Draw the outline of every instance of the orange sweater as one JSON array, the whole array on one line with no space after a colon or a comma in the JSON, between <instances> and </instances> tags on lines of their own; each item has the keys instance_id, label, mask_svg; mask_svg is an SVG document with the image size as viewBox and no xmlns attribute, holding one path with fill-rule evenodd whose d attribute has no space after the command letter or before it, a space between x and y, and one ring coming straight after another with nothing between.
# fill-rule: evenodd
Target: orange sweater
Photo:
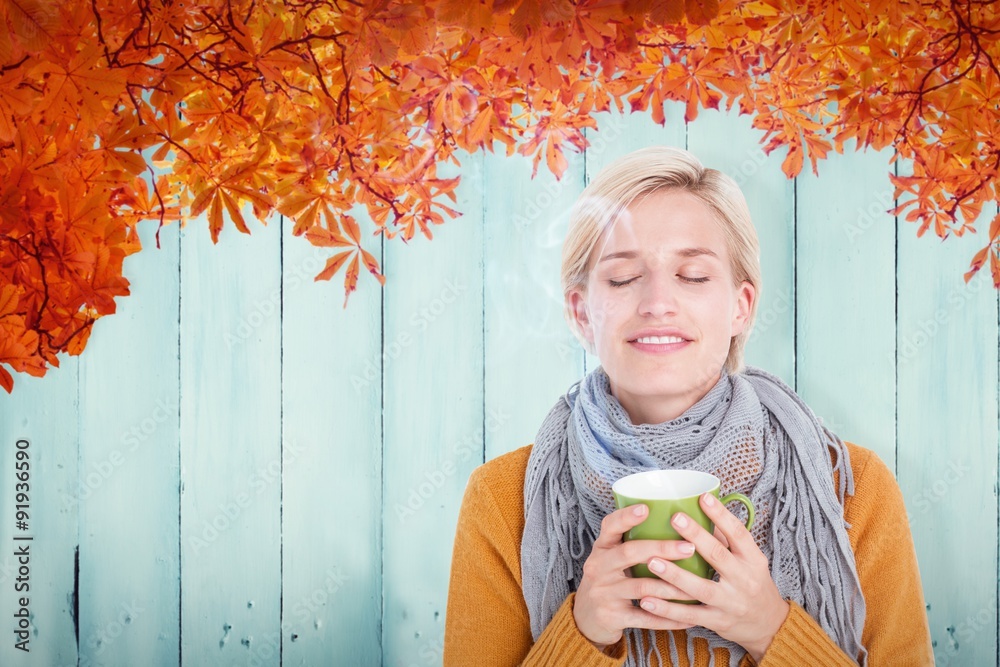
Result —
<instances>
[{"instance_id":1,"label":"orange sweater","mask_svg":"<svg viewBox=\"0 0 1000 667\"><path fill-rule=\"evenodd\" d=\"M444 666L515 665L613 667L624 665L626 650L624 637L603 654L578 631L573 615L574 593L569 594L536 643L532 640L528 612L521 588L520 546L523 529L523 483L531 444L494 459L475 469L470 477L460 511L454 547L445 625ZM855 479L855 495L846 497L845 516L867 610L862 640L869 653L869 665L916 667L933 664L933 653L917 563L902 494L891 472L875 453L852 443L847 443ZM796 667L856 665L801 606L790 600L791 610L760 663L762 667ZM695 639L695 666L708 665L708 648L705 640ZM664 631L656 631L657 641L666 664L671 660ZM717 664L728 664L728 650L719 648L716 657ZM674 634L678 647L687 643L684 629ZM739 667L757 665L748 653ZM678 667L690 667L682 651Z\"/></svg>"}]
</instances>

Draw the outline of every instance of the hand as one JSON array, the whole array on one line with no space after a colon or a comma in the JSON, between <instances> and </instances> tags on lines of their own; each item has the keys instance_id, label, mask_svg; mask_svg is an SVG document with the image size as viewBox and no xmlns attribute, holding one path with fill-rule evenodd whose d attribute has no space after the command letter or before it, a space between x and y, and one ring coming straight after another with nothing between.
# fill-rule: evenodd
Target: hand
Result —
<instances>
[{"instance_id":1,"label":"hand","mask_svg":"<svg viewBox=\"0 0 1000 667\"><path fill-rule=\"evenodd\" d=\"M583 566L583 576L575 597L573 612L576 623L582 634L600 649L615 643L621 638L625 627L672 630L692 627L688 622L663 618L633 605L632 599L657 598L692 599L674 585L657 578L632 578L625 570L633 565L647 562L653 558L673 560L689 557L693 553L694 545L680 540L638 540L622 541L623 534L647 518L648 508L642 503L617 510L605 516L591 552Z\"/></svg>"},{"instance_id":2,"label":"hand","mask_svg":"<svg viewBox=\"0 0 1000 667\"><path fill-rule=\"evenodd\" d=\"M701 506L716 525L716 536L711 535L683 513L676 513L671 521L681 536L695 545L696 549L719 574L718 582L689 573L668 560L656 558L650 560L648 568L688 597L701 601L704 605L691 605L667 602L662 595L650 595L639 601L643 608L664 620L701 626L713 630L722 637L741 645L759 662L788 614L790 606L782 597L770 574L768 561L742 522L707 492L701 496Z\"/></svg>"}]
</instances>

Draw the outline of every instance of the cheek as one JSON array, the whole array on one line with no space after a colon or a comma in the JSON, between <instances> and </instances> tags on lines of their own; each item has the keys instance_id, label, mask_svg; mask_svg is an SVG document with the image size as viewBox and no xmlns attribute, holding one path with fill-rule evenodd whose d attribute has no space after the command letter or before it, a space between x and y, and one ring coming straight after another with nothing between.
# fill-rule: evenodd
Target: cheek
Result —
<instances>
[{"instance_id":1,"label":"cheek","mask_svg":"<svg viewBox=\"0 0 1000 667\"><path fill-rule=\"evenodd\" d=\"M599 299L595 299L591 312L593 325L596 329L601 331L613 328L620 318L622 313L626 311L621 299L617 299L605 297Z\"/></svg>"},{"instance_id":2,"label":"cheek","mask_svg":"<svg viewBox=\"0 0 1000 667\"><path fill-rule=\"evenodd\" d=\"M696 313L704 337L714 340L724 340L728 343L732 317L732 303L726 294L714 294L707 298L702 298L691 304Z\"/></svg>"}]
</instances>

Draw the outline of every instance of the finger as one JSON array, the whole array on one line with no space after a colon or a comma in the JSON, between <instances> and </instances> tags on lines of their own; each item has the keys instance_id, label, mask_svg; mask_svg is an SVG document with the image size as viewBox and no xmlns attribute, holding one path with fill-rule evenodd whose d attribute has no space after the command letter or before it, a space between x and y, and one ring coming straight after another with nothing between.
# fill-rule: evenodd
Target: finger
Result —
<instances>
[{"instance_id":1,"label":"finger","mask_svg":"<svg viewBox=\"0 0 1000 667\"><path fill-rule=\"evenodd\" d=\"M712 580L703 578L686 570L671 562L658 559L650 559L649 569L660 578L678 589L684 598L700 601L708 605L713 604L720 584Z\"/></svg>"},{"instance_id":2,"label":"finger","mask_svg":"<svg viewBox=\"0 0 1000 667\"><path fill-rule=\"evenodd\" d=\"M691 596L674 585L660 578L642 577L636 577L622 582L616 589L615 593L624 599L633 600L641 600L648 597L663 599L671 599L694 600Z\"/></svg>"},{"instance_id":3,"label":"finger","mask_svg":"<svg viewBox=\"0 0 1000 667\"><path fill-rule=\"evenodd\" d=\"M643 522L648 515L648 509L646 505L641 503L619 509L607 515L602 519L600 532L594 543L594 548L611 548L621 543L624 533L633 527Z\"/></svg>"},{"instance_id":4,"label":"finger","mask_svg":"<svg viewBox=\"0 0 1000 667\"><path fill-rule=\"evenodd\" d=\"M643 611L672 623L680 623L692 627L698 625L705 627L713 627L718 615L716 610L704 605L694 605L653 598L648 598L641 601L641 607Z\"/></svg>"},{"instance_id":5,"label":"finger","mask_svg":"<svg viewBox=\"0 0 1000 667\"><path fill-rule=\"evenodd\" d=\"M684 540L662 540L640 539L625 542L616 546L610 554L612 567L617 570L627 569L636 564L648 562L653 556L669 560L678 560L692 556L695 550L695 544Z\"/></svg>"},{"instance_id":6,"label":"finger","mask_svg":"<svg viewBox=\"0 0 1000 667\"><path fill-rule=\"evenodd\" d=\"M648 612L641 608L629 606L623 614L626 627L657 630L673 630L688 629L694 626L693 624L681 621L665 618L659 615ZM680 606L690 606L681 604L677 603Z\"/></svg>"},{"instance_id":7,"label":"finger","mask_svg":"<svg viewBox=\"0 0 1000 667\"><path fill-rule=\"evenodd\" d=\"M672 518L672 523L682 537L694 544L699 554L722 576L727 576L732 573L736 564L735 556L718 540L683 512L678 512ZM732 535L727 535L732 543ZM723 512L729 512L723 508Z\"/></svg>"},{"instance_id":8,"label":"finger","mask_svg":"<svg viewBox=\"0 0 1000 667\"><path fill-rule=\"evenodd\" d=\"M728 540L723 532L719 528L718 526L715 526L713 534L714 537L719 540L722 544L728 548L730 547Z\"/></svg>"},{"instance_id":9,"label":"finger","mask_svg":"<svg viewBox=\"0 0 1000 667\"><path fill-rule=\"evenodd\" d=\"M706 513L716 526L727 538L727 545L736 553L742 555L756 551L757 547L750 532L746 529L745 524L724 506L710 493L706 493L701 496L700 504Z\"/></svg>"}]
</instances>

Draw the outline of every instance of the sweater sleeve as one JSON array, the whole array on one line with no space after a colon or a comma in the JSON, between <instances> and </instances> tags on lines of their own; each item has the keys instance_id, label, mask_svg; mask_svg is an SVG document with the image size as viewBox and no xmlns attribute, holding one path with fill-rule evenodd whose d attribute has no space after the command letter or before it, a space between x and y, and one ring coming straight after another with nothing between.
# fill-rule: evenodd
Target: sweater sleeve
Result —
<instances>
[{"instance_id":1,"label":"sweater sleeve","mask_svg":"<svg viewBox=\"0 0 1000 667\"><path fill-rule=\"evenodd\" d=\"M857 569L866 605L866 615L861 642L868 650L868 665L875 667L892 664L913 666L934 665L933 651L916 555L902 493L891 471L874 452L857 449L869 455L855 464L855 493L848 503L844 516L851 526L848 532L855 555ZM815 620L798 604L790 601L791 611L758 665L762 667L792 667L805 664L839 666L860 664L844 653Z\"/></svg>"},{"instance_id":2,"label":"sweater sleeve","mask_svg":"<svg viewBox=\"0 0 1000 667\"><path fill-rule=\"evenodd\" d=\"M606 667L620 667L626 658L624 638L608 649L610 655L599 650L580 633L573 616L574 593L568 596L536 642L532 638L528 612L521 589L520 558L520 531L513 530L511 518L505 517L481 465L470 477L460 509L453 552L446 614L443 663L444 667L472 665L507 667L515 665Z\"/></svg>"}]
</instances>

